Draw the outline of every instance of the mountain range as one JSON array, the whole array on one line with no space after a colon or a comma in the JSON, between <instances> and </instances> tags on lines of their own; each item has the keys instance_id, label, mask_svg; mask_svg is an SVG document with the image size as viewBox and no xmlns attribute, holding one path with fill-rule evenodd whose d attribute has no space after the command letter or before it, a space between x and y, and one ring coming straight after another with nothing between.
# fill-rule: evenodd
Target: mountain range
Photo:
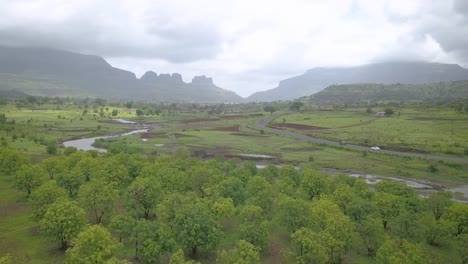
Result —
<instances>
[{"instance_id":1,"label":"mountain range","mask_svg":"<svg viewBox=\"0 0 468 264\"><path fill-rule=\"evenodd\" d=\"M53 96L98 97L116 99L179 102L195 102L218 103L254 101L264 102L280 100L291 100L314 94L331 85L366 83L389 84L417 84L449 82L463 80L468 80L468 70L454 64L431 63L425 62L389 62L352 67L316 68L308 70L304 74L280 81L278 87L265 91L255 93L247 98L243 98L231 91L221 88L214 84L213 79L203 75L194 77L190 83L184 82L181 74L177 73L167 74L158 74L152 71L148 71L138 79L134 73L113 67L101 57L93 55L86 55L67 51L45 48L17 47L0 46L0 91L16 91L32 95Z\"/></svg>"},{"instance_id":2,"label":"mountain range","mask_svg":"<svg viewBox=\"0 0 468 264\"><path fill-rule=\"evenodd\" d=\"M455 64L430 63L426 62L387 62L382 63L351 67L323 68L316 68L306 71L304 74L280 81L278 87L265 91L254 93L246 99L249 101L261 101L292 100L304 96L308 96L318 92L331 85L365 83L394 84L414 84L435 83L468 80L468 70Z\"/></svg>"},{"instance_id":3,"label":"mountain range","mask_svg":"<svg viewBox=\"0 0 468 264\"><path fill-rule=\"evenodd\" d=\"M139 80L134 73L113 67L101 57L92 55L85 55L67 51L43 48L8 47L2 46L0 50L0 90L6 91L11 90L20 91L31 95L54 96L81 96L98 97L120 99L184 102L206 102L210 103L233 102L239 102L244 99L233 92L221 88L215 85L212 79L204 76L195 76L190 84L184 82L181 75L177 73L169 74L157 74L151 71L146 72Z\"/></svg>"}]
</instances>

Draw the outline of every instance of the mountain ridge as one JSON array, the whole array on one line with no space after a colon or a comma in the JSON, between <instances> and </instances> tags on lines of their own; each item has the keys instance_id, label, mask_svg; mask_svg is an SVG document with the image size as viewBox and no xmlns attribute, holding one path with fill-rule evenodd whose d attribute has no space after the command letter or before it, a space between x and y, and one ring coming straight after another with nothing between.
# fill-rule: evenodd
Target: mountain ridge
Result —
<instances>
[{"instance_id":1,"label":"mountain ridge","mask_svg":"<svg viewBox=\"0 0 468 264\"><path fill-rule=\"evenodd\" d=\"M371 83L394 84L398 83L407 84L416 84L446 82L468 80L468 70L457 64L449 64L417 61L409 62L402 62L393 61L387 62L347 67L319 67L307 70L303 74L286 79L279 82L278 86L272 89L255 93L246 98L246 101L262 101L291 100L316 93L331 85L362 83Z\"/></svg>"},{"instance_id":2,"label":"mountain ridge","mask_svg":"<svg viewBox=\"0 0 468 264\"><path fill-rule=\"evenodd\" d=\"M132 72L114 67L103 58L99 56L82 54L69 51L32 47L34 48L0 46L0 90L16 90L34 95L61 96L92 96L116 99L132 99L181 102L239 102L244 99L233 92L219 87L214 84L212 78L208 78L203 75L194 77L190 83L185 83L180 73L164 74L157 74L152 71L148 71L140 79Z\"/></svg>"}]
</instances>

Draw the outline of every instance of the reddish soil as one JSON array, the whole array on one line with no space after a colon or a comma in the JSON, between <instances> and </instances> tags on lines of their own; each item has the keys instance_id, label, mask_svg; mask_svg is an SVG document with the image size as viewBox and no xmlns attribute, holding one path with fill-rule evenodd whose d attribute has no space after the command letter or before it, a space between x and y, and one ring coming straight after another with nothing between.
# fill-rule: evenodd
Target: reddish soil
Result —
<instances>
[{"instance_id":1,"label":"reddish soil","mask_svg":"<svg viewBox=\"0 0 468 264\"><path fill-rule=\"evenodd\" d=\"M298 130L317 130L330 129L325 127L312 126L300 124L288 123L272 123L271 125L275 127L286 128L290 128Z\"/></svg>"},{"instance_id":2,"label":"reddish soil","mask_svg":"<svg viewBox=\"0 0 468 264\"><path fill-rule=\"evenodd\" d=\"M140 138L144 139L159 138L165 138L167 137L165 133L141 133L140 136Z\"/></svg>"},{"instance_id":3,"label":"reddish soil","mask_svg":"<svg viewBox=\"0 0 468 264\"><path fill-rule=\"evenodd\" d=\"M271 263L282 263L281 247L277 243L273 242L270 247L269 250L270 259Z\"/></svg>"},{"instance_id":4,"label":"reddish soil","mask_svg":"<svg viewBox=\"0 0 468 264\"><path fill-rule=\"evenodd\" d=\"M268 137L266 136L257 134L241 133L232 133L229 135L243 136L258 137Z\"/></svg>"},{"instance_id":5,"label":"reddish soil","mask_svg":"<svg viewBox=\"0 0 468 264\"><path fill-rule=\"evenodd\" d=\"M235 126L225 127L219 127L211 129L209 130L219 131L232 132L236 132L240 131L240 126L238 125L233 125Z\"/></svg>"},{"instance_id":6,"label":"reddish soil","mask_svg":"<svg viewBox=\"0 0 468 264\"><path fill-rule=\"evenodd\" d=\"M219 118L196 118L192 119L182 120L179 122L186 123L190 123L203 122L214 121L218 121L222 119Z\"/></svg>"},{"instance_id":7,"label":"reddish soil","mask_svg":"<svg viewBox=\"0 0 468 264\"><path fill-rule=\"evenodd\" d=\"M288 151L318 151L322 150L322 149L315 147L309 147L295 148L291 148L287 147L285 148L281 148L281 150Z\"/></svg>"},{"instance_id":8,"label":"reddish soil","mask_svg":"<svg viewBox=\"0 0 468 264\"><path fill-rule=\"evenodd\" d=\"M222 116L218 116L218 118L223 119L235 119L244 118L248 118L248 116L242 115L220 115Z\"/></svg>"},{"instance_id":9,"label":"reddish soil","mask_svg":"<svg viewBox=\"0 0 468 264\"><path fill-rule=\"evenodd\" d=\"M265 115L260 113L258 114L249 114L250 117L258 117L263 116Z\"/></svg>"},{"instance_id":10,"label":"reddish soil","mask_svg":"<svg viewBox=\"0 0 468 264\"><path fill-rule=\"evenodd\" d=\"M177 138L184 138L191 137L195 137L195 136L183 134L181 133L173 133L173 135Z\"/></svg>"}]
</instances>

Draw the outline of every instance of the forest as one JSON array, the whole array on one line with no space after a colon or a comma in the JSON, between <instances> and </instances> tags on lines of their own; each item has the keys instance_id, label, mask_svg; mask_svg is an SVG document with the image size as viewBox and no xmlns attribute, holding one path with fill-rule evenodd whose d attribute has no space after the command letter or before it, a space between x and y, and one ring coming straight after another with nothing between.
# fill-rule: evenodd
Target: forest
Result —
<instances>
[{"instance_id":1,"label":"forest","mask_svg":"<svg viewBox=\"0 0 468 264\"><path fill-rule=\"evenodd\" d=\"M91 99L82 100L30 96L0 101L0 263L171 263L321 263L325 264L352 263L468 263L468 205L463 194L445 187L462 187L466 182L466 165L455 162L408 158L310 143L269 133L254 127L258 120L280 114L269 126L292 125L282 129L311 134L318 130L293 130L297 125L326 127L339 140L353 141L348 138L353 129L377 129L383 133L375 142L387 149L394 140L389 127L399 127L400 137L410 146L424 139L442 145L446 150L435 147L430 151L448 158L464 157L465 115L454 107L395 108L395 117L378 119L365 108L349 108L330 111L310 110L312 106L294 102L234 105L186 104L149 104ZM85 151L63 146L65 141L134 131L145 123L149 128L143 133L97 140L93 145L105 149ZM420 191L386 176L396 175L408 179L430 181L432 189ZM405 136L400 126L416 130L440 128L440 135L420 132L418 138ZM382 176L376 184L369 184L367 177L350 177L349 169ZM248 160L241 153L260 153L268 160ZM372 105L373 112L388 105ZM129 119L131 123L118 123L118 119ZM317 137L324 137L330 133L321 132ZM331 169L338 173L326 173Z\"/></svg>"}]
</instances>

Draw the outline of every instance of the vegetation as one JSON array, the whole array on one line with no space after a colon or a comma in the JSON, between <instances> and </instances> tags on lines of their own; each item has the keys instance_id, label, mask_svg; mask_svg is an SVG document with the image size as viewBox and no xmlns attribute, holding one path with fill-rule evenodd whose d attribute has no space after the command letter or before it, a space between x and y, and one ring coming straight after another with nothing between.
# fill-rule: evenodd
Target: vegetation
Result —
<instances>
[{"instance_id":1,"label":"vegetation","mask_svg":"<svg viewBox=\"0 0 468 264\"><path fill-rule=\"evenodd\" d=\"M388 175L435 179L451 183L466 183L466 167L457 163L441 162L432 163L426 160L397 157L368 152L364 158L361 152L303 142L260 132L251 127L260 117L269 115L262 104L199 106L104 102L100 100L77 101L37 98L30 101L10 102L0 107L5 121L0 126L0 135L7 144L0 151L0 263L171 263L393 263L461 263L467 259L468 205L450 200L459 196L443 191L430 193L427 199L421 198L414 190L399 182L383 180L371 188L363 180L343 175L332 177L319 170L324 168L349 169ZM113 110L117 110L116 117L129 119L150 125L150 132L100 141L97 145L108 148L107 154L61 147L58 143L67 138L125 132L131 126L111 121ZM316 118L321 112L299 112L280 117L279 123L318 122L332 124L335 117L337 126L352 124L361 118L375 119L362 108L351 111L327 111L328 118ZM256 153L271 156L259 161L241 160L243 153ZM395 115L378 120L402 119L411 111L393 107ZM451 109L444 109L438 112L440 116L460 115ZM292 104L273 104L275 111L288 110ZM51 141L57 145L57 151L49 154L47 146ZM282 165L256 166L260 163L278 163ZM429 165L434 165L439 171L428 172ZM412 113L423 114L414 108ZM154 125L161 122L164 127Z\"/></svg>"}]
</instances>

